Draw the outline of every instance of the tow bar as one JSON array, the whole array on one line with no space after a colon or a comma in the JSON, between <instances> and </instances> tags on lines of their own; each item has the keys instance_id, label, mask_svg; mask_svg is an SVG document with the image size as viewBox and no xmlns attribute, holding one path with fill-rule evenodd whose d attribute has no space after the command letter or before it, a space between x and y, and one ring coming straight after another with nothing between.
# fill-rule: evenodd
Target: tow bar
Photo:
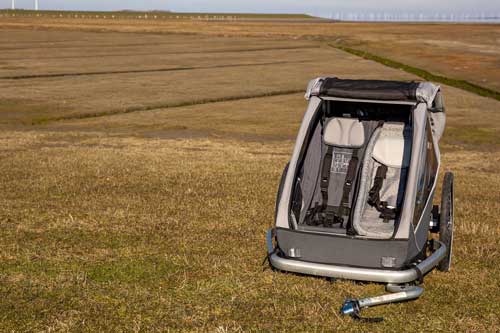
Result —
<instances>
[{"instance_id":1,"label":"tow bar","mask_svg":"<svg viewBox=\"0 0 500 333\"><path fill-rule=\"evenodd\" d=\"M375 306L392 303L407 301L419 298L425 289L412 285L387 284L386 290L392 293L379 296L371 297L360 299L346 299L339 312L344 315L350 315L353 319L368 322L379 322L384 321L382 317L369 318L361 317L360 313L362 309Z\"/></svg>"}]
</instances>

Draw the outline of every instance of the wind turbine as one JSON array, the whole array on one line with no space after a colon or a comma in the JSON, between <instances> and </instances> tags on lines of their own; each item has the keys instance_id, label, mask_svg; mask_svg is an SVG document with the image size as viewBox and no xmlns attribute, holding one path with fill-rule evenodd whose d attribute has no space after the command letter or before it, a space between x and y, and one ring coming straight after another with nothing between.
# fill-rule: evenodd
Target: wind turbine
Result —
<instances>
[{"instance_id":1,"label":"wind turbine","mask_svg":"<svg viewBox=\"0 0 500 333\"><path fill-rule=\"evenodd\" d=\"M39 9L39 0L35 0L35 11L38 11Z\"/></svg>"},{"instance_id":2,"label":"wind turbine","mask_svg":"<svg viewBox=\"0 0 500 333\"><path fill-rule=\"evenodd\" d=\"M11 9L14 10L15 10L15 0L12 0Z\"/></svg>"}]
</instances>

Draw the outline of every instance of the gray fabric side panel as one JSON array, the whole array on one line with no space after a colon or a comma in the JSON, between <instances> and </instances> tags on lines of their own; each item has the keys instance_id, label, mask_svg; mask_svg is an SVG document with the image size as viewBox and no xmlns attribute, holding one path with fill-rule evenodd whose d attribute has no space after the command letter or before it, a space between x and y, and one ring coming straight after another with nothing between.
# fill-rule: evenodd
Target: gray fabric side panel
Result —
<instances>
[{"instance_id":1,"label":"gray fabric side panel","mask_svg":"<svg viewBox=\"0 0 500 333\"><path fill-rule=\"evenodd\" d=\"M300 260L319 263L353 266L372 268L383 268L381 265L382 257L390 257L395 258L395 264L394 268L401 268L407 263L407 254L408 244L407 240L387 240L383 241L377 240L358 239L349 237L333 237L328 235L294 231L282 229L277 229L277 239L279 248L287 255L291 248L298 250L301 256Z\"/></svg>"},{"instance_id":2,"label":"gray fabric side panel","mask_svg":"<svg viewBox=\"0 0 500 333\"><path fill-rule=\"evenodd\" d=\"M303 202L299 220L299 225L304 221L306 213L312 202L316 187L318 183L322 154L322 138L321 140L322 126L319 122L315 130L309 145L303 165L301 182Z\"/></svg>"},{"instance_id":3,"label":"gray fabric side panel","mask_svg":"<svg viewBox=\"0 0 500 333\"><path fill-rule=\"evenodd\" d=\"M318 176L316 179L316 186L315 186L311 201L310 201L308 206L304 207L306 211L310 208L314 207L316 205L321 205L322 203L322 197L320 188L321 178L321 167L327 150L325 145L321 143L320 148L320 163L318 168L316 171ZM300 221L303 222L303 220Z\"/></svg>"},{"instance_id":4,"label":"gray fabric side panel","mask_svg":"<svg viewBox=\"0 0 500 333\"><path fill-rule=\"evenodd\" d=\"M317 111L321 103L321 99L316 97L311 97L308 108L304 116L297 138L296 143L294 148L282 194L278 207L276 226L283 228L290 228L289 213L289 206L291 198L291 188L292 190L297 167L297 163L300 156L303 144L309 129L309 125ZM296 224L292 226L296 229Z\"/></svg>"},{"instance_id":5,"label":"gray fabric side panel","mask_svg":"<svg viewBox=\"0 0 500 333\"><path fill-rule=\"evenodd\" d=\"M438 91L434 101L434 105L435 109L430 113L431 119L431 124L436 142L439 142L444 133L445 129L446 121L446 117L444 101L441 91Z\"/></svg>"},{"instance_id":6,"label":"gray fabric side panel","mask_svg":"<svg viewBox=\"0 0 500 333\"><path fill-rule=\"evenodd\" d=\"M410 224L412 224L413 218L417 186L417 180L418 170L423 162L421 159L421 149L425 141L425 130L427 111L426 104L420 103L412 110L413 128L413 135L410 167L409 168L405 193L399 226L395 236L396 239L408 239L410 232Z\"/></svg>"},{"instance_id":7,"label":"gray fabric side panel","mask_svg":"<svg viewBox=\"0 0 500 333\"><path fill-rule=\"evenodd\" d=\"M445 129L446 119L446 114L443 112L435 112L431 113L430 114L432 121L433 136L434 136L437 142L439 142L444 133Z\"/></svg>"},{"instance_id":8,"label":"gray fabric side panel","mask_svg":"<svg viewBox=\"0 0 500 333\"><path fill-rule=\"evenodd\" d=\"M407 260L410 260L416 257L420 252L419 246L418 248L415 239L415 230L413 226L413 224L411 224L410 227L410 237L408 240Z\"/></svg>"},{"instance_id":9,"label":"gray fabric side panel","mask_svg":"<svg viewBox=\"0 0 500 333\"><path fill-rule=\"evenodd\" d=\"M432 153L434 154L437 162L437 170L436 174L434 178L434 182L427 198L426 199L426 205L419 219L418 223L416 227L416 232L421 234L416 237L419 248L424 242L421 240L424 238L423 234L427 238L427 233L429 226L430 217L433 205L433 200L436 189L437 183L439 177L440 163L440 154L436 138L432 136L434 150ZM426 167L425 163L422 167ZM424 149L427 147L424 145ZM420 230L426 230L424 231Z\"/></svg>"},{"instance_id":10,"label":"gray fabric side panel","mask_svg":"<svg viewBox=\"0 0 500 333\"><path fill-rule=\"evenodd\" d=\"M415 231L415 238L418 249L422 249L427 240L429 229L429 224L431 217L433 203L434 189L430 194L426 206L423 211L422 215L418 224Z\"/></svg>"}]
</instances>

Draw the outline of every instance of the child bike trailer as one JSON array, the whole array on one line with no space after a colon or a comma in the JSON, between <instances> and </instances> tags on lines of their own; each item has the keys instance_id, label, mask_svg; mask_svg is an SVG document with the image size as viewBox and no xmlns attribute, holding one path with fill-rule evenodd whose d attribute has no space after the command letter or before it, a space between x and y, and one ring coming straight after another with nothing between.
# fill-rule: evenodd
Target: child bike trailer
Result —
<instances>
[{"instance_id":1,"label":"child bike trailer","mask_svg":"<svg viewBox=\"0 0 500 333\"><path fill-rule=\"evenodd\" d=\"M293 154L282 175L276 202L275 225L267 234L268 259L271 266L277 270L334 278L385 283L390 294L362 299L347 299L340 311L360 320L360 309L371 306L419 298L424 289L416 285L423 280L423 276L436 267L445 272L450 269L453 237L453 173L444 174L440 206L432 205L440 166L439 141L445 129L445 111L440 87L428 82L407 82L368 80L352 80L333 78L318 78L310 82L305 96L309 104L299 131Z\"/></svg>"}]
</instances>

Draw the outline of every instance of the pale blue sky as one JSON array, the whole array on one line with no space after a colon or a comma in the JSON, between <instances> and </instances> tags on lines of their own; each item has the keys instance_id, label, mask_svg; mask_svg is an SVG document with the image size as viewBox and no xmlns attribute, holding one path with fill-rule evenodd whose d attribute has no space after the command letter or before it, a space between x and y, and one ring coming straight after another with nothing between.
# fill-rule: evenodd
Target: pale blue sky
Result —
<instances>
[{"instance_id":1,"label":"pale blue sky","mask_svg":"<svg viewBox=\"0 0 500 333\"><path fill-rule=\"evenodd\" d=\"M500 1L496 0L402 0L292 0L254 0L248 1L226 0L144 0L140 1L128 0L40 0L40 9L90 10L117 10L124 9L147 10L156 9L160 10L210 12L249 12L296 13L327 14L340 11L365 12L373 11L427 13L443 12L464 13L484 13L488 15L500 13ZM16 0L16 8L32 8L35 0ZM0 8L6 8L10 7L11 0L0 0Z\"/></svg>"}]
</instances>

